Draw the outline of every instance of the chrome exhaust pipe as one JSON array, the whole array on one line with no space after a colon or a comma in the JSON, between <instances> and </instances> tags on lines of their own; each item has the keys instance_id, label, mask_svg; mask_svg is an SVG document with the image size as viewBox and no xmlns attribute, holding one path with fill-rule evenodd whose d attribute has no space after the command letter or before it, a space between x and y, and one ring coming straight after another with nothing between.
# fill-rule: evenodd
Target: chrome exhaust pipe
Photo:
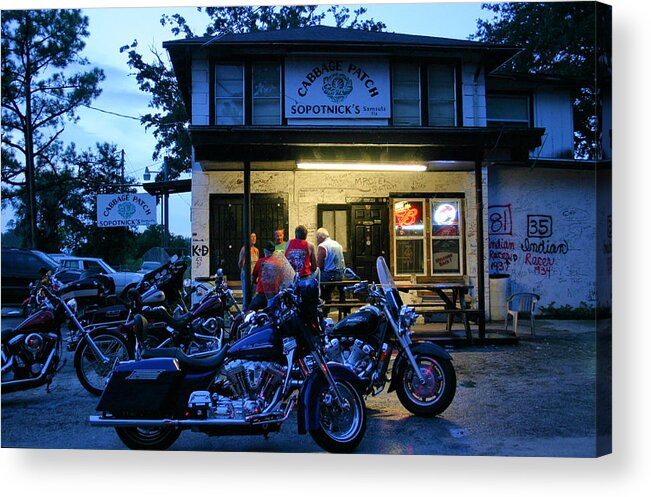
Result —
<instances>
[{"instance_id":1,"label":"chrome exhaust pipe","mask_svg":"<svg viewBox=\"0 0 651 497\"><path fill-rule=\"evenodd\" d=\"M161 419L131 419L105 418L101 416L89 416L89 425L94 426L123 427L166 427L187 428L203 426L249 426L252 424L244 420L224 419L185 420Z\"/></svg>"},{"instance_id":2,"label":"chrome exhaust pipe","mask_svg":"<svg viewBox=\"0 0 651 497\"><path fill-rule=\"evenodd\" d=\"M289 401L284 411L278 415L262 414L249 416L245 419L212 419L190 420L156 419L130 419L110 418L99 416L89 416L89 424L93 426L116 427L175 427L179 429L206 426L250 426L269 423L280 423L285 421L292 412L297 400L295 395Z\"/></svg>"}]
</instances>

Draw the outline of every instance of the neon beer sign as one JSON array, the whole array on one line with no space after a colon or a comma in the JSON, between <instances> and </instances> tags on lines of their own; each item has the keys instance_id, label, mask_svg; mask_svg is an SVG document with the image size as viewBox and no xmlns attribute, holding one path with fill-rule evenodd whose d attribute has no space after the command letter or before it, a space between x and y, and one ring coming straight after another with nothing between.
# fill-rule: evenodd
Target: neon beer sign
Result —
<instances>
[{"instance_id":1,"label":"neon beer sign","mask_svg":"<svg viewBox=\"0 0 651 497\"><path fill-rule=\"evenodd\" d=\"M396 204L395 211L396 224L400 227L412 226L416 224L421 219L420 211L417 207L413 207L410 202L401 202Z\"/></svg>"}]
</instances>

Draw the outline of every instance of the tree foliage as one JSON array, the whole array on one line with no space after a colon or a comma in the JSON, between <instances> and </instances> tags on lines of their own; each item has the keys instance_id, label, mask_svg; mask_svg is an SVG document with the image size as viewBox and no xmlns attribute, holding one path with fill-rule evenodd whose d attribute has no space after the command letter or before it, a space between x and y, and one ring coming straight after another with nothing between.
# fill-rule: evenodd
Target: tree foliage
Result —
<instances>
[{"instance_id":1,"label":"tree foliage","mask_svg":"<svg viewBox=\"0 0 651 497\"><path fill-rule=\"evenodd\" d=\"M26 239L31 240L33 228L43 231L54 229L34 220L37 210L32 200L41 192L41 200L45 201L47 191L65 172L59 171L56 159L61 147L59 138L67 122L78 120L77 111L80 106L87 105L100 94L99 84L104 78L103 71L95 67L87 71L78 70L89 63L80 53L85 45L84 39L88 36L88 19L77 10L2 10L2 74L1 78L2 106L2 159L3 205L11 201L17 209L20 220L28 225L30 233ZM46 214L41 213L41 220L45 221Z\"/></svg>"},{"instance_id":2,"label":"tree foliage","mask_svg":"<svg viewBox=\"0 0 651 497\"><path fill-rule=\"evenodd\" d=\"M563 76L577 81L577 90L575 98L575 155L582 158L599 158L600 153L599 124L599 91L602 84L608 84L611 76L611 12L609 7L592 2L508 2L491 4L483 4L483 8L496 14L491 20L478 20L476 34L470 38L486 42L501 43L524 48L521 52L502 68L507 71Z\"/></svg>"},{"instance_id":3,"label":"tree foliage","mask_svg":"<svg viewBox=\"0 0 651 497\"><path fill-rule=\"evenodd\" d=\"M170 168L169 179L177 178L181 173L191 171L191 143L188 131L189 119L169 60L158 49L150 48L147 58L140 52L138 41L122 47L121 51L127 53L127 63L133 70L140 89L151 95L150 107L154 110L141 117L141 123L148 129L152 129L157 142L152 159L158 162L168 155ZM314 5L290 6L200 7L196 10L207 13L207 25L203 33L197 34L180 14L162 15L161 24L170 28L172 35L190 38L200 35L209 36L230 33L236 33L304 27L320 25L331 15L337 27L375 31L380 31L386 28L384 23L370 19L363 19L367 9L360 7L353 11L343 6L332 6L327 9Z\"/></svg>"}]
</instances>

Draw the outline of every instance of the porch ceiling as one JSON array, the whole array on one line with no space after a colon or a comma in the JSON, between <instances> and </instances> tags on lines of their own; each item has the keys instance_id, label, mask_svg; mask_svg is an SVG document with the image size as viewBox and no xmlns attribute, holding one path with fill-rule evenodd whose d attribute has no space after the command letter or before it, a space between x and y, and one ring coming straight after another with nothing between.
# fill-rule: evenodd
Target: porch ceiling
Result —
<instances>
[{"instance_id":1,"label":"porch ceiling","mask_svg":"<svg viewBox=\"0 0 651 497\"><path fill-rule=\"evenodd\" d=\"M191 126L190 131L195 152L195 160L214 166L209 169L241 170L242 161L251 161L253 169L293 170L295 162L312 161L403 163L442 161L483 161L489 153L499 150L512 160L525 160L530 150L540 145L543 129L535 128L421 128L356 127L352 128L314 127L243 127Z\"/></svg>"}]
</instances>

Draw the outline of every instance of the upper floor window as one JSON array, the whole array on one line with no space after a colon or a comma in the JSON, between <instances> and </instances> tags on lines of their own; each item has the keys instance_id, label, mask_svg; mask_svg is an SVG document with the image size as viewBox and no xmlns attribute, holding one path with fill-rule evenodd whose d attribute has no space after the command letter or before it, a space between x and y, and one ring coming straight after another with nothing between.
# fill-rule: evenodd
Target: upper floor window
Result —
<instances>
[{"instance_id":1,"label":"upper floor window","mask_svg":"<svg viewBox=\"0 0 651 497\"><path fill-rule=\"evenodd\" d=\"M428 122L429 126L455 126L457 113L456 96L455 71L454 66L447 64L430 64L428 67Z\"/></svg>"},{"instance_id":2,"label":"upper floor window","mask_svg":"<svg viewBox=\"0 0 651 497\"><path fill-rule=\"evenodd\" d=\"M530 99L528 95L520 94L513 94L509 95L505 94L487 94L487 122L488 126L510 126L527 127L531 126L531 122Z\"/></svg>"},{"instance_id":3,"label":"upper floor window","mask_svg":"<svg viewBox=\"0 0 651 497\"><path fill-rule=\"evenodd\" d=\"M281 76L280 65L274 61L270 63L257 63L252 65L252 123L255 125L277 125L281 124Z\"/></svg>"},{"instance_id":4,"label":"upper floor window","mask_svg":"<svg viewBox=\"0 0 651 497\"><path fill-rule=\"evenodd\" d=\"M215 125L240 125L244 124L244 68L242 64L215 64Z\"/></svg>"},{"instance_id":5,"label":"upper floor window","mask_svg":"<svg viewBox=\"0 0 651 497\"><path fill-rule=\"evenodd\" d=\"M394 64L392 74L393 122L394 126L421 126L421 113L420 68L418 64L403 64Z\"/></svg>"}]
</instances>

